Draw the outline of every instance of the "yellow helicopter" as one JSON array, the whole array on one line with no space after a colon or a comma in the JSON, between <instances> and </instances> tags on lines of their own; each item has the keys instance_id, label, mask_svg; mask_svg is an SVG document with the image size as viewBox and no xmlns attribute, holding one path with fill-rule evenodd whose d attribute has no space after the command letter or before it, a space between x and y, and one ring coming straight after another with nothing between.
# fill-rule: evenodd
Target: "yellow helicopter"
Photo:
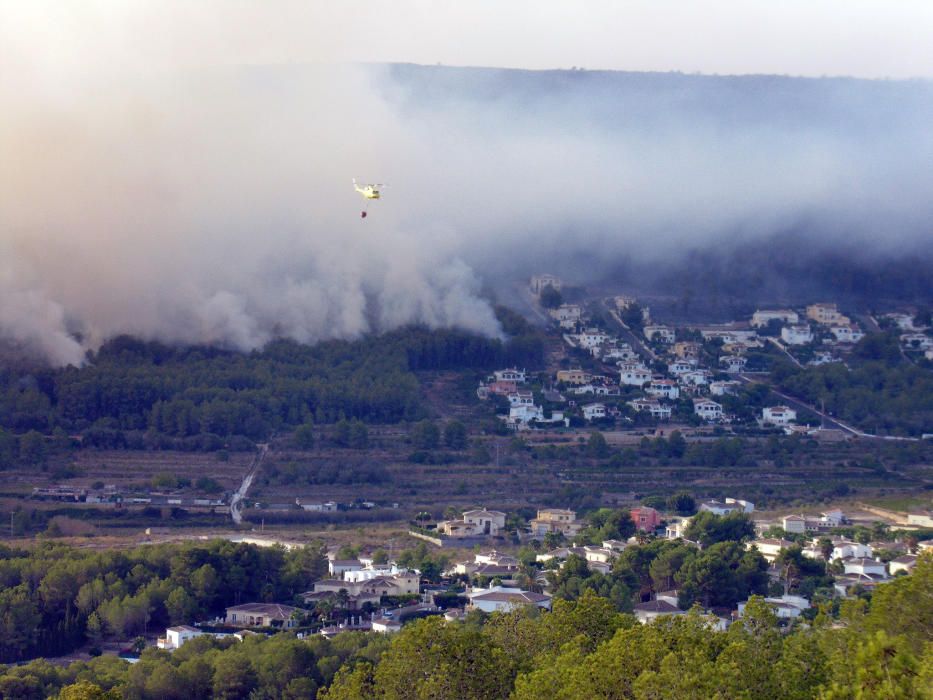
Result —
<instances>
[{"instance_id":1,"label":"yellow helicopter","mask_svg":"<svg viewBox=\"0 0 933 700\"><path fill-rule=\"evenodd\" d=\"M355 190L362 195L367 202L367 206L369 200L375 200L381 198L380 188L386 187L381 183L373 183L361 185L356 182L354 177L353 182ZM365 218L367 215L367 211L365 208L361 213L361 218Z\"/></svg>"}]
</instances>

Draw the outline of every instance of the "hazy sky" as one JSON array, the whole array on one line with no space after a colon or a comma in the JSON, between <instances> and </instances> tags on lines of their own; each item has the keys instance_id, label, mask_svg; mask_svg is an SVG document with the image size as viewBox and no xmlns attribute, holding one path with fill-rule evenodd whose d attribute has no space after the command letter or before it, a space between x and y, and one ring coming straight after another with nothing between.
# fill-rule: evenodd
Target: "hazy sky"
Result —
<instances>
[{"instance_id":1,"label":"hazy sky","mask_svg":"<svg viewBox=\"0 0 933 700\"><path fill-rule=\"evenodd\" d=\"M863 77L933 77L933 2L923 0L581 0L572 2L516 0L372 0L365 2L274 0L83 0L79 2L48 2L44 0L0 0L0 39L36 48L30 59L39 63L68 62L73 54L91 55L104 64L124 55L129 47L149 67L167 63L271 63L316 60L409 62L535 68L582 67L604 69L722 73L770 73L796 75L847 75Z\"/></svg>"}]
</instances>

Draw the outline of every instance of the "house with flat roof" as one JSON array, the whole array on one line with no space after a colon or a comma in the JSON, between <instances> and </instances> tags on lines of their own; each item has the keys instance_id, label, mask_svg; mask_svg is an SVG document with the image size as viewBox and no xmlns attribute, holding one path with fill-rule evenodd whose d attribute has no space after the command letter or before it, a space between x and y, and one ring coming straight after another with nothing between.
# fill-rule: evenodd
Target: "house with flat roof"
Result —
<instances>
[{"instance_id":1,"label":"house with flat roof","mask_svg":"<svg viewBox=\"0 0 933 700\"><path fill-rule=\"evenodd\" d=\"M165 636L157 640L157 648L172 651L181 647L184 643L202 635L204 633L198 628L186 625L181 625L168 628L166 630Z\"/></svg>"}]
</instances>

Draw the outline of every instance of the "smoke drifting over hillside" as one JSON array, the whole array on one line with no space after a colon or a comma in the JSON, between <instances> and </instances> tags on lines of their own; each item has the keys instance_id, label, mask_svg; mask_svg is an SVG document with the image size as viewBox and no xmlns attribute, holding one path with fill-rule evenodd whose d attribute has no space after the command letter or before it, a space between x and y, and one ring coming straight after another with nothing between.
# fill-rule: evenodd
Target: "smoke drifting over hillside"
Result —
<instances>
[{"instance_id":1,"label":"smoke drifting over hillside","mask_svg":"<svg viewBox=\"0 0 933 700\"><path fill-rule=\"evenodd\" d=\"M86 349L116 333L250 349L281 335L304 341L351 336L412 322L498 333L492 310L479 296L481 282L527 274L537 268L577 275L609 271L620 257L648 265L672 262L690 250L750 244L792 228L821 249L835 245L872 255L902 254L929 247L933 177L933 89L930 84L771 78L709 78L674 75L504 71L381 66L164 67L156 71L78 65L65 72L42 69L8 49L0 79L0 337L32 348L55 363L80 363ZM349 179L391 183L364 221Z\"/></svg>"}]
</instances>

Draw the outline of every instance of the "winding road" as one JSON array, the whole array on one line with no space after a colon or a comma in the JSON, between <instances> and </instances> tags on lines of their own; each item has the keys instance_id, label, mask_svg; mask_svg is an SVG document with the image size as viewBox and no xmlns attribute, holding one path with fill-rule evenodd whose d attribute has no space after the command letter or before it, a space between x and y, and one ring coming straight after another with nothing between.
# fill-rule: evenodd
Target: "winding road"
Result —
<instances>
[{"instance_id":1,"label":"winding road","mask_svg":"<svg viewBox=\"0 0 933 700\"><path fill-rule=\"evenodd\" d=\"M257 445L258 451L251 464L249 469L237 491L232 496L230 502L230 512L232 520L238 525L242 523L241 505L262 462L269 448L268 443L261 443Z\"/></svg>"},{"instance_id":2,"label":"winding road","mask_svg":"<svg viewBox=\"0 0 933 700\"><path fill-rule=\"evenodd\" d=\"M755 379L744 373L739 375L740 379L748 383L762 383L768 386L771 392L785 400L788 406L797 410L805 409L821 417L824 422L824 427L837 429L858 437L889 441L912 442L920 442L921 438L883 435L876 435L864 432L824 412L817 408L778 390L771 383L761 380Z\"/></svg>"},{"instance_id":3,"label":"winding road","mask_svg":"<svg viewBox=\"0 0 933 700\"><path fill-rule=\"evenodd\" d=\"M603 307L610 315L615 322L620 326L621 330L620 334L623 338L635 351L643 355L647 355L652 361L657 361L659 358L640 338L638 334L623 321L619 313L613 307L607 299L601 299L600 302Z\"/></svg>"}]
</instances>

